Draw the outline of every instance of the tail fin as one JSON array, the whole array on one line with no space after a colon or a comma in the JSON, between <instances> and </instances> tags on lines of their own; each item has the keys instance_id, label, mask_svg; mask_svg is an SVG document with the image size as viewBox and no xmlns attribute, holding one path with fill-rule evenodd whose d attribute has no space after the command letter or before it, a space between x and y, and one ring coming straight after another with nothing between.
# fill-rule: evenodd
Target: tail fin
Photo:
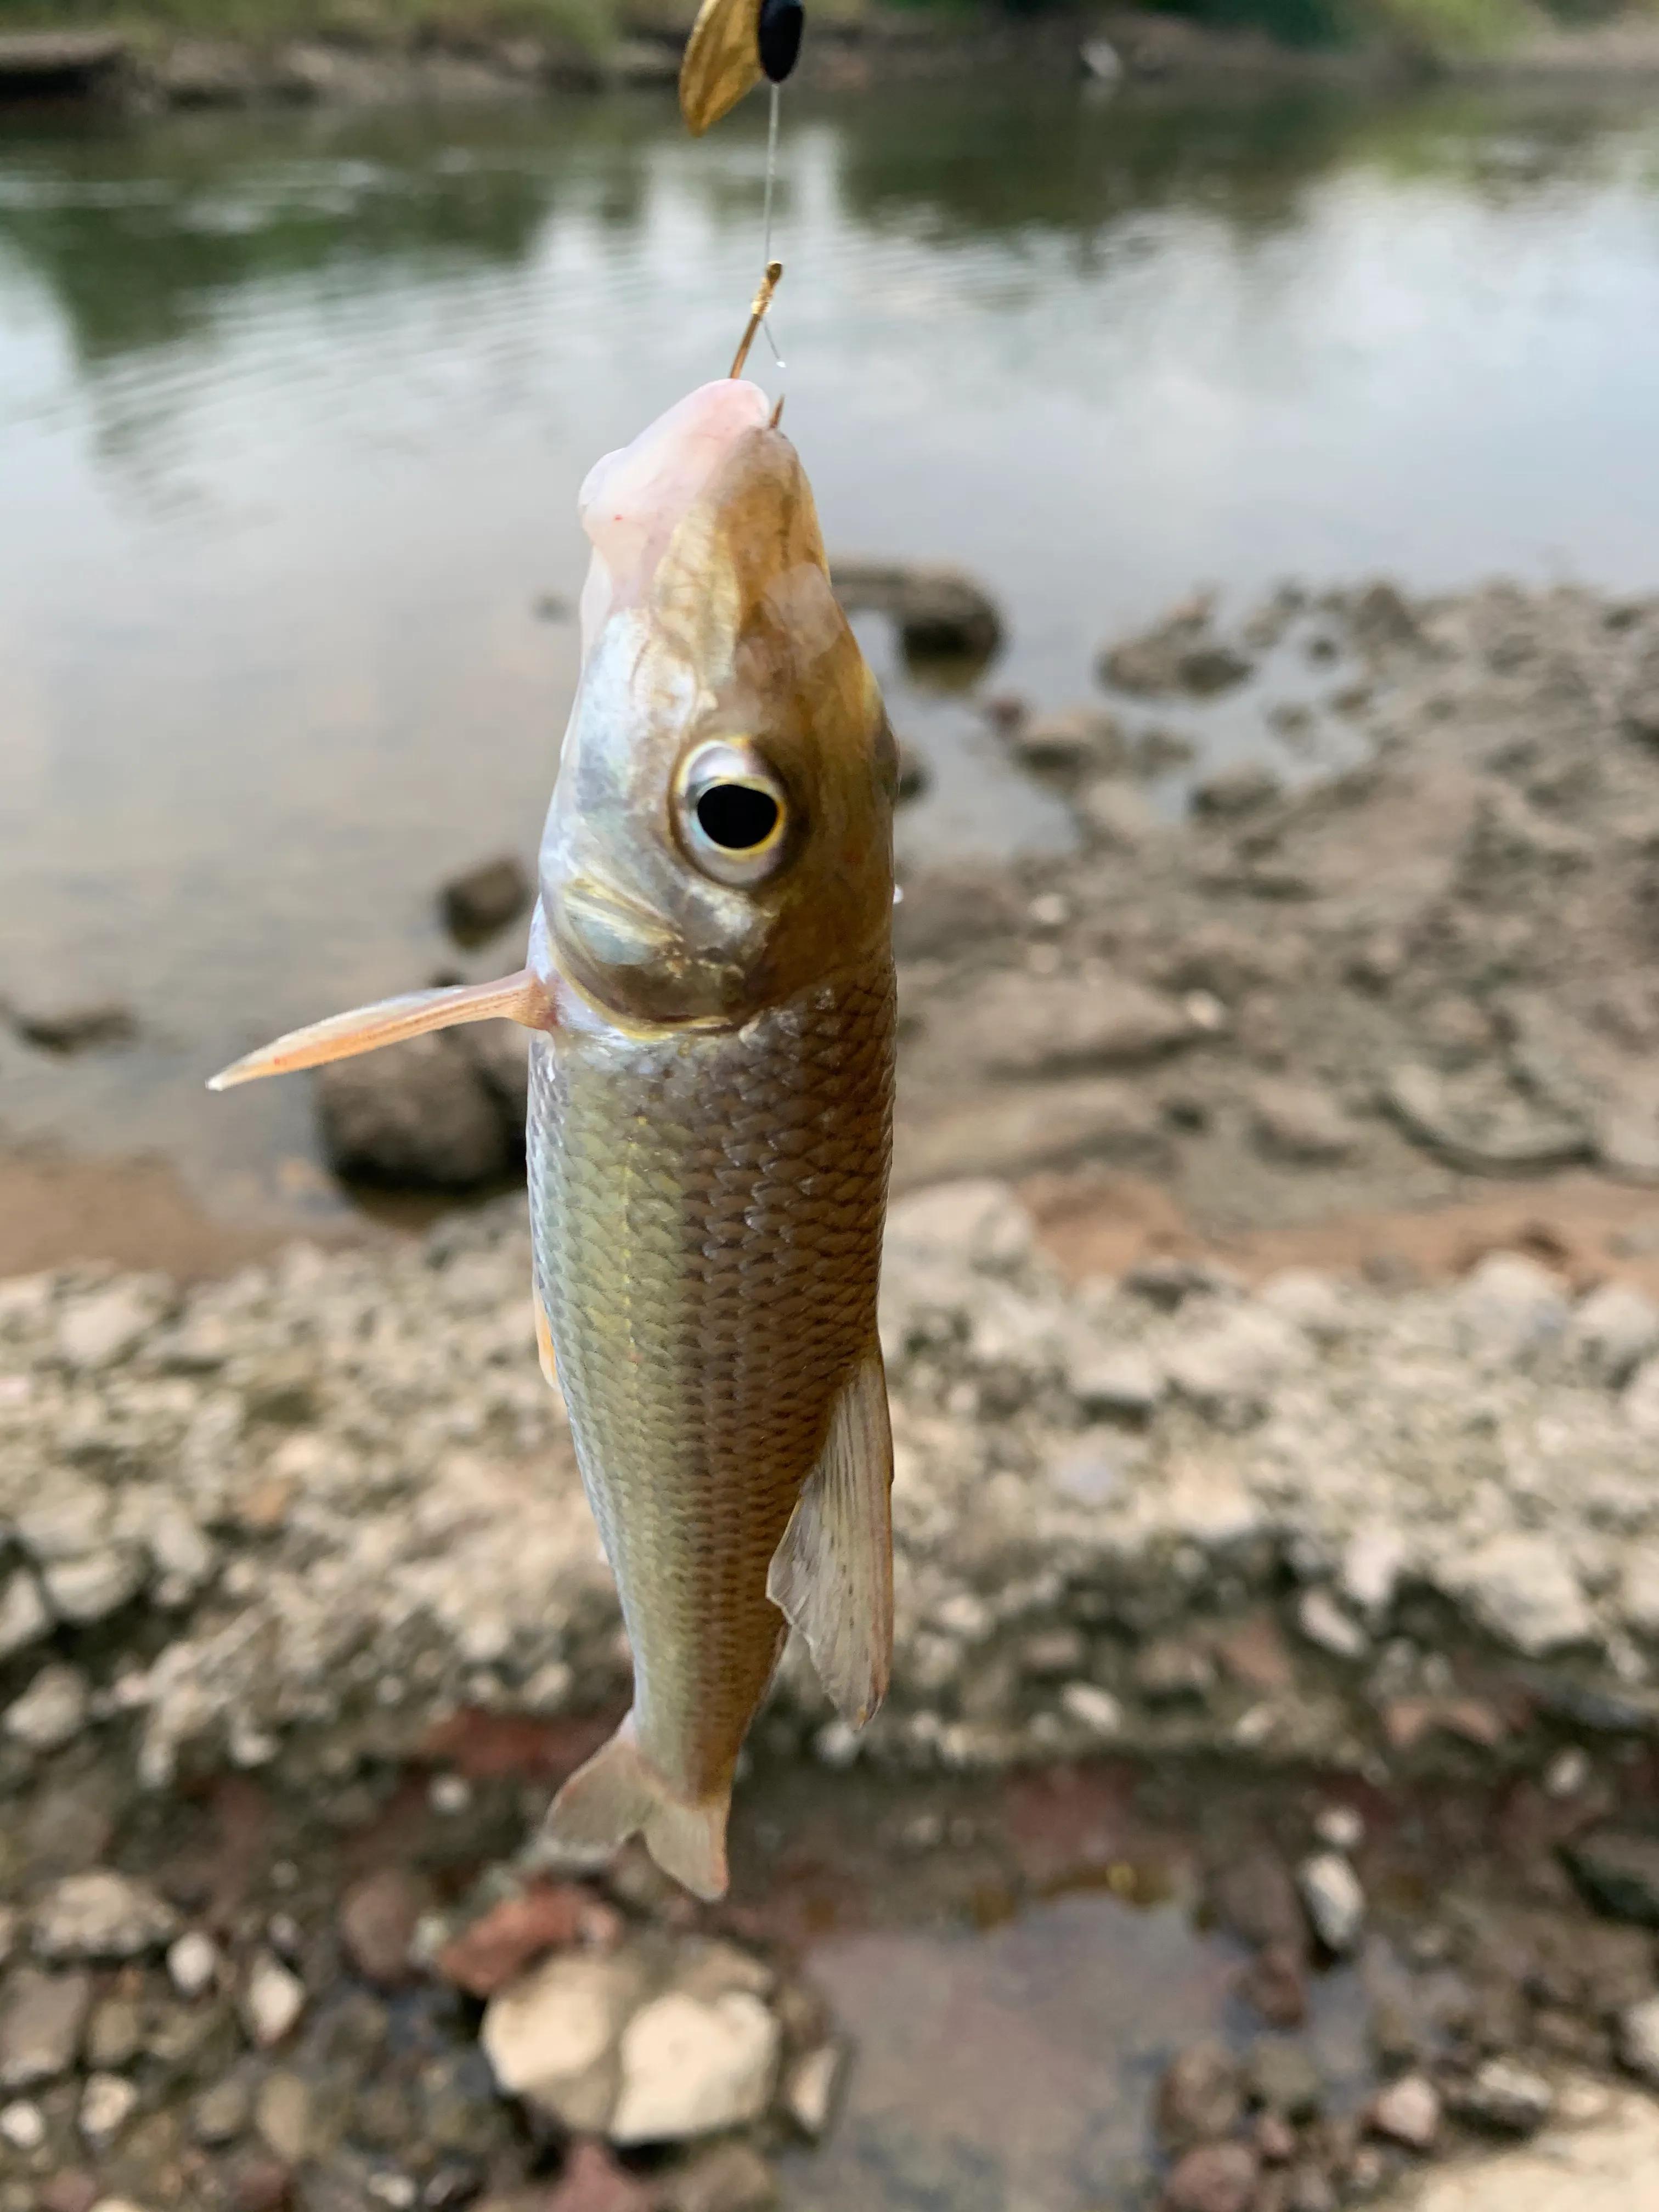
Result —
<instances>
[{"instance_id":1,"label":"tail fin","mask_svg":"<svg viewBox=\"0 0 1659 2212\"><path fill-rule=\"evenodd\" d=\"M548 1855L591 1862L609 1856L635 1832L641 1832L656 1864L694 1893L710 1901L724 1895L727 1887L726 1832L730 1802L730 1785L702 1801L690 1802L676 1797L642 1754L635 1738L630 1712L612 1736L562 1786L545 1819L539 1842Z\"/></svg>"}]
</instances>

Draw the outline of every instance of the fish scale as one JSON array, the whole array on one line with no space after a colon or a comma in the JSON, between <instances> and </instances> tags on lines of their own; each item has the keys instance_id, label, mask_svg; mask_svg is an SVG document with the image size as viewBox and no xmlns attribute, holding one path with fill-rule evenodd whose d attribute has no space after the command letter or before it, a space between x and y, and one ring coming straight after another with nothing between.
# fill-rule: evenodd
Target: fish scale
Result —
<instances>
[{"instance_id":1,"label":"fish scale","mask_svg":"<svg viewBox=\"0 0 1659 2212\"><path fill-rule=\"evenodd\" d=\"M768 1568L823 1443L832 1404L872 1336L890 1134L894 985L884 948L864 964L731 1031L697 1029L642 1036L602 1025L567 1028L532 1042L530 1164L536 1273L586 1491L617 1577L635 1668L635 1728L642 1751L678 1790L699 1799L727 1783L737 1744L775 1666L783 1620L765 1593Z\"/></svg>"}]
</instances>

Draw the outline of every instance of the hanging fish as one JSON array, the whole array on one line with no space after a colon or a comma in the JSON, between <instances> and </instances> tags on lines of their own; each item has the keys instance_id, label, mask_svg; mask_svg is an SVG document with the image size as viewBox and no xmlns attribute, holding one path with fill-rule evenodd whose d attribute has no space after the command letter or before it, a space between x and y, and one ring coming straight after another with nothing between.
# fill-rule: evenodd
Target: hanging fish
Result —
<instances>
[{"instance_id":1,"label":"hanging fish","mask_svg":"<svg viewBox=\"0 0 1659 2212\"><path fill-rule=\"evenodd\" d=\"M614 1571L635 1662L634 1705L619 1730L558 1793L546 1832L556 1853L597 1860L638 1831L661 1867L704 1897L724 1892L728 1800L739 1749L793 1624L839 1711L860 1724L885 1693L891 1649L890 1438L875 1307L890 1149L895 1016L890 931L896 750L876 686L834 596L808 482L757 386L729 378L696 391L588 476L580 504L593 552L581 604L583 666L544 832L527 967L499 983L416 994L285 1036L214 1078L214 1088L326 1060L459 1022L504 1016L532 1029L528 1148L537 1327L544 1370L563 1388L584 1486Z\"/></svg>"},{"instance_id":2,"label":"hanging fish","mask_svg":"<svg viewBox=\"0 0 1659 2212\"><path fill-rule=\"evenodd\" d=\"M699 137L722 118L763 77L778 85L792 73L798 58L805 27L804 0L703 0L684 53L679 82L682 112L690 131Z\"/></svg>"}]
</instances>

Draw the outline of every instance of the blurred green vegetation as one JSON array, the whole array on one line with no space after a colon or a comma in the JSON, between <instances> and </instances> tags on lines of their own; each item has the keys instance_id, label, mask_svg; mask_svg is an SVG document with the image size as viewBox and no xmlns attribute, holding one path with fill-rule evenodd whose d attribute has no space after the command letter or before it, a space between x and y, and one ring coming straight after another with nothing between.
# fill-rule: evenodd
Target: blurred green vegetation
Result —
<instances>
[{"instance_id":1,"label":"blurred green vegetation","mask_svg":"<svg viewBox=\"0 0 1659 2212\"><path fill-rule=\"evenodd\" d=\"M612 0L0 0L0 28L64 29L114 27L139 37L179 35L264 41L307 36L336 39L370 47L403 45L426 36L456 42L529 33L577 38L587 44L615 33L618 11Z\"/></svg>"}]
</instances>

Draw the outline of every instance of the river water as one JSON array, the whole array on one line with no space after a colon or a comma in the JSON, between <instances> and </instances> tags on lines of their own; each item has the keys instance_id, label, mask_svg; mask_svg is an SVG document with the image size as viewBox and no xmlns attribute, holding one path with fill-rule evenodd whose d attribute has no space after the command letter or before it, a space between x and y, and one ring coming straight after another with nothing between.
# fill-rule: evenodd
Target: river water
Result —
<instances>
[{"instance_id":1,"label":"river water","mask_svg":"<svg viewBox=\"0 0 1659 2212\"><path fill-rule=\"evenodd\" d=\"M302 1084L207 1099L201 1076L272 1031L453 965L432 902L443 877L504 847L531 854L577 668L570 605L584 567L573 501L591 461L729 359L759 260L764 116L746 111L705 143L687 143L666 100L644 96L483 111L194 116L138 124L9 118L0 130L0 999L123 998L140 1024L127 1049L59 1060L0 1034L0 1127L91 1151L163 1151L220 1210L327 1209ZM1057 706L1087 696L1098 645L1206 580L1235 605L1286 574L1323 583L1386 570L1421 588L1502 570L1638 586L1658 581L1659 106L1638 95L1444 91L1386 100L1304 92L1218 101L1012 82L795 106L787 118L777 208L787 412L836 550L965 562L1002 603L1010 641L984 684ZM866 641L935 781L902 830L908 852L936 854L1062 839L1063 817L1001 763L973 704L908 676L878 623ZM1233 716L1215 746L1273 745ZM469 972L517 963L511 941Z\"/></svg>"}]
</instances>

